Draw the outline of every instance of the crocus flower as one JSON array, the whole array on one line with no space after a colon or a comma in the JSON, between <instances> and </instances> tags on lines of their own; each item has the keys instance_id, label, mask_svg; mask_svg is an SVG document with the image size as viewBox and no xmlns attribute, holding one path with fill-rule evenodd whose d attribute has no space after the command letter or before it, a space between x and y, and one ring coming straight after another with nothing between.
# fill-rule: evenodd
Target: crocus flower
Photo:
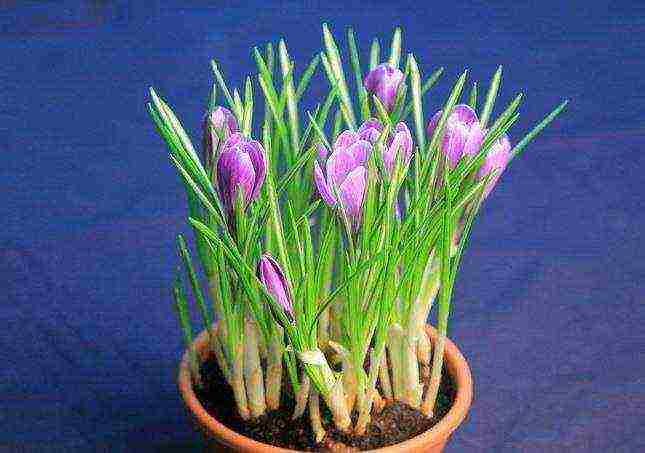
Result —
<instances>
[{"instance_id":1,"label":"crocus flower","mask_svg":"<svg viewBox=\"0 0 645 453\"><path fill-rule=\"evenodd\" d=\"M383 152L383 162L388 175L391 175L394 169L396 163L397 155L400 151L401 155L400 158L403 164L407 165L410 161L412 154L413 143L412 136L408 127L404 122L399 122L395 127L393 135L390 136L387 142L387 146Z\"/></svg>"},{"instance_id":2,"label":"crocus flower","mask_svg":"<svg viewBox=\"0 0 645 453\"><path fill-rule=\"evenodd\" d=\"M413 145L412 136L408 127L404 122L399 122L395 127L393 132L386 140L382 155L384 164L388 175L391 175L396 161L396 156L399 151L402 153L402 161L405 165L411 160ZM358 130L358 136L374 145L382 133L383 127L379 120L372 118L364 122Z\"/></svg>"},{"instance_id":3,"label":"crocus flower","mask_svg":"<svg viewBox=\"0 0 645 453\"><path fill-rule=\"evenodd\" d=\"M397 92L400 84L404 78L404 74L399 69L384 63L376 67L368 73L364 80L364 85L368 92L376 95L387 110L390 111L393 109Z\"/></svg>"},{"instance_id":4,"label":"crocus flower","mask_svg":"<svg viewBox=\"0 0 645 453\"><path fill-rule=\"evenodd\" d=\"M454 107L445 124L443 140L440 147L443 153L447 155L450 167L454 168L462 157L466 155L471 156L477 154L484 138L485 132L482 128L475 112L472 108L467 105L461 104ZM432 135L439 121L442 111L438 111L433 117L429 123L427 129L428 137Z\"/></svg>"},{"instance_id":5,"label":"crocus flower","mask_svg":"<svg viewBox=\"0 0 645 453\"><path fill-rule=\"evenodd\" d=\"M293 311L292 298L288 283L281 268L275 259L266 253L261 256L257 266L257 274L259 279L265 287L267 291L283 309L285 314L291 323L293 320Z\"/></svg>"},{"instance_id":6,"label":"crocus flower","mask_svg":"<svg viewBox=\"0 0 645 453\"><path fill-rule=\"evenodd\" d=\"M372 146L369 141L361 139L358 134L350 131L345 131L338 136L326 163L326 176L317 161L314 167L314 180L318 191L322 199L330 206L338 206L336 192L340 200L340 205L355 229L359 226L362 215L362 208L367 179L366 163L372 150Z\"/></svg>"},{"instance_id":7,"label":"crocus flower","mask_svg":"<svg viewBox=\"0 0 645 453\"><path fill-rule=\"evenodd\" d=\"M229 211L233 210L238 193L241 193L245 207L258 197L266 175L266 168L265 151L260 143L245 137L239 133L233 133L226 140L217 159L217 184L222 201Z\"/></svg>"},{"instance_id":8,"label":"crocus flower","mask_svg":"<svg viewBox=\"0 0 645 453\"><path fill-rule=\"evenodd\" d=\"M499 179L502 173L505 169L511 157L511 144L506 134L496 140L488 151L484 161L477 173L476 177L479 179L483 178L493 171L495 171L495 173L489 181L484 191L484 198L488 196Z\"/></svg>"},{"instance_id":9,"label":"crocus flower","mask_svg":"<svg viewBox=\"0 0 645 453\"><path fill-rule=\"evenodd\" d=\"M232 112L222 106L218 106L206 113L204 118L203 135L203 146L204 160L207 168L211 167L213 161L213 157L217 155L220 142L225 142L228 137L233 133L239 131L238 124L236 119Z\"/></svg>"},{"instance_id":10,"label":"crocus flower","mask_svg":"<svg viewBox=\"0 0 645 453\"><path fill-rule=\"evenodd\" d=\"M383 125L379 120L374 118L370 118L363 123L359 128L357 132L360 139L368 141L372 144L375 144L381 134L383 129Z\"/></svg>"}]
</instances>

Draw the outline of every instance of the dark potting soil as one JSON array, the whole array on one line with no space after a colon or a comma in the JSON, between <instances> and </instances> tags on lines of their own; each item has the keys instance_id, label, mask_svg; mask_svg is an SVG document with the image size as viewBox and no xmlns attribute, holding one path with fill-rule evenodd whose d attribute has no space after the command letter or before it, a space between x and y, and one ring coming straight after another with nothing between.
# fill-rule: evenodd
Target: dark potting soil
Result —
<instances>
[{"instance_id":1,"label":"dark potting soil","mask_svg":"<svg viewBox=\"0 0 645 453\"><path fill-rule=\"evenodd\" d=\"M327 435L320 444L316 444L311 428L307 412L297 420L292 419L294 400L284 375L283 383L281 407L258 418L245 421L238 416L232 392L218 366L213 355L203 362L200 368L203 385L201 389L195 389L196 396L207 411L215 418L233 431L260 442L294 450L327 452L338 451L358 451L374 449L396 444L416 436L426 431L436 424L449 410L453 403L456 395L456 388L451 378L444 368L436 408L436 414L430 420L419 411L405 404L397 402L387 404L379 414L372 412L372 420L365 435L357 436L338 431L331 421L331 415L321 403L321 416Z\"/></svg>"}]
</instances>

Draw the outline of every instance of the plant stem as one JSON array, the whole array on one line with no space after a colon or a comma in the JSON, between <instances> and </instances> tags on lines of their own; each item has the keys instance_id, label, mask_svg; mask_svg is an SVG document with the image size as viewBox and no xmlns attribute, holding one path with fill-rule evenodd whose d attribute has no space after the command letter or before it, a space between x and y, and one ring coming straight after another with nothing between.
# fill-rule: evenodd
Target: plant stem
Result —
<instances>
[{"instance_id":1,"label":"plant stem","mask_svg":"<svg viewBox=\"0 0 645 453\"><path fill-rule=\"evenodd\" d=\"M259 354L258 339L256 323L251 317L247 315L244 325L244 375L248 399L248 404L251 416L256 417L263 415L266 411L266 407L264 383L263 374Z\"/></svg>"},{"instance_id":2,"label":"plant stem","mask_svg":"<svg viewBox=\"0 0 645 453\"><path fill-rule=\"evenodd\" d=\"M284 345L283 342L283 328L275 324L273 335L269 342L267 354L266 389L266 402L268 410L274 410L279 408L280 403L282 382Z\"/></svg>"},{"instance_id":3,"label":"plant stem","mask_svg":"<svg viewBox=\"0 0 645 453\"><path fill-rule=\"evenodd\" d=\"M392 390L391 382L390 377L387 357L387 353L384 353L381 358L381 361L379 369L379 380L381 388L386 399L392 401L394 398Z\"/></svg>"},{"instance_id":4,"label":"plant stem","mask_svg":"<svg viewBox=\"0 0 645 453\"><path fill-rule=\"evenodd\" d=\"M319 395L317 391L313 385L310 390L309 405L309 414L313 433L314 431L315 438L317 443L320 443L325 436L325 431L322 425L320 411Z\"/></svg>"},{"instance_id":5,"label":"plant stem","mask_svg":"<svg viewBox=\"0 0 645 453\"><path fill-rule=\"evenodd\" d=\"M391 375L392 388L394 400L401 401L403 400L403 387L404 383L403 378L403 367L401 354L402 334L403 332L401 326L397 323L390 327L387 345Z\"/></svg>"},{"instance_id":6,"label":"plant stem","mask_svg":"<svg viewBox=\"0 0 645 453\"><path fill-rule=\"evenodd\" d=\"M382 363L382 358L385 354L385 344L383 341L383 345L379 345L378 350L372 350L370 354L370 366L368 379L369 379L365 397L364 396L359 405L359 416L355 428L355 433L362 436L365 432L370 419L370 415L375 396L379 394L376 389L376 383Z\"/></svg>"},{"instance_id":7,"label":"plant stem","mask_svg":"<svg viewBox=\"0 0 645 453\"><path fill-rule=\"evenodd\" d=\"M329 307L323 311L318 321L318 338L319 346L324 349L327 345L329 341L330 337L329 331L330 327L330 309Z\"/></svg>"},{"instance_id":8,"label":"plant stem","mask_svg":"<svg viewBox=\"0 0 645 453\"><path fill-rule=\"evenodd\" d=\"M400 341L402 365L402 377L403 393L400 399L405 403L414 408L418 408L421 402L423 388L420 382L419 375L419 368L417 356L417 347L418 337L415 330L415 334L402 335Z\"/></svg>"},{"instance_id":9,"label":"plant stem","mask_svg":"<svg viewBox=\"0 0 645 453\"><path fill-rule=\"evenodd\" d=\"M430 364L432 349L431 343L424 329L421 333L418 340L417 349L417 355L419 363L420 369L420 374L421 378L427 378L430 374Z\"/></svg>"},{"instance_id":10,"label":"plant stem","mask_svg":"<svg viewBox=\"0 0 645 453\"><path fill-rule=\"evenodd\" d=\"M429 372L431 352L432 347L425 330L425 326L431 308L438 292L440 284L439 265L438 260L433 258L433 254L428 263L425 270L419 298L414 303L422 308L417 313L417 318L414 320L418 342L417 347L417 354L421 369L421 375L426 377Z\"/></svg>"},{"instance_id":11,"label":"plant stem","mask_svg":"<svg viewBox=\"0 0 645 453\"><path fill-rule=\"evenodd\" d=\"M223 348L218 336L218 328L215 328L211 336L212 346L214 352L220 369L224 375L227 382L231 385L231 372L226 359Z\"/></svg>"},{"instance_id":12,"label":"plant stem","mask_svg":"<svg viewBox=\"0 0 645 453\"><path fill-rule=\"evenodd\" d=\"M356 377L355 367L352 363L349 352L342 346L336 342L330 341L329 346L340 356L342 363L342 381L346 403L347 406L350 413L352 412L356 402L357 394L358 379Z\"/></svg>"},{"instance_id":13,"label":"plant stem","mask_svg":"<svg viewBox=\"0 0 645 453\"><path fill-rule=\"evenodd\" d=\"M235 346L235 351L233 359L231 363L232 367L231 376L231 386L233 390L234 396L240 417L244 420L248 420L250 417L246 391L244 385L243 365L244 347L243 342L239 341Z\"/></svg>"},{"instance_id":14,"label":"plant stem","mask_svg":"<svg viewBox=\"0 0 645 453\"><path fill-rule=\"evenodd\" d=\"M329 393L323 396L327 405L332 413L335 425L339 430L346 432L349 430L351 423L350 412L347 406L343 390L343 386L341 381L336 379L333 372L326 363L324 366L321 366L321 371L327 388L331 389Z\"/></svg>"},{"instance_id":15,"label":"plant stem","mask_svg":"<svg viewBox=\"0 0 645 453\"><path fill-rule=\"evenodd\" d=\"M443 357L445 346L445 335L439 334L434 349L433 359L432 364L431 377L426 395L421 407L421 411L428 417L432 416L434 407L438 393L442 373L441 372L443 364Z\"/></svg>"},{"instance_id":16,"label":"plant stem","mask_svg":"<svg viewBox=\"0 0 645 453\"><path fill-rule=\"evenodd\" d=\"M296 402L292 419L296 419L302 416L307 406L307 402L310 392L310 378L304 370L302 374L300 386L298 391L295 396Z\"/></svg>"}]
</instances>

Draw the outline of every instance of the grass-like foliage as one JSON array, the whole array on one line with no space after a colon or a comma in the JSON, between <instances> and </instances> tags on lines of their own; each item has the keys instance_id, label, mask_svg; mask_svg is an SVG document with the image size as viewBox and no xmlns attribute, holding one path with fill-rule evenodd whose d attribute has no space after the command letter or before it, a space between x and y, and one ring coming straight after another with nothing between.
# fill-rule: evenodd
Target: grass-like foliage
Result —
<instances>
[{"instance_id":1,"label":"grass-like foliage","mask_svg":"<svg viewBox=\"0 0 645 453\"><path fill-rule=\"evenodd\" d=\"M215 80L206 113L200 153L169 106L152 88L148 109L186 189L189 224L194 234L195 259L181 234L176 242L182 269L174 280L173 294L186 344L193 342L189 302L191 298L209 333L210 345L233 393L241 418L254 418L279 407L284 367L296 398L294 417L302 416L308 404L312 429L319 440L324 436L319 400L328 406L335 425L342 430L364 434L372 412L390 401L402 401L430 416L437 400L453 286L474 220L505 168L567 106L565 100L513 147L507 134L518 118L522 92L494 119L492 115L502 79L502 67L494 73L479 107L481 83L467 83L467 70L456 79L445 101L433 115L424 115L425 97L445 71L440 67L424 77L412 52L403 56L401 30L395 30L388 55L381 55L381 44L375 38L367 55L361 55L353 30L347 31L347 52L343 54L329 28L323 24L322 50L303 68L296 68L284 41L253 49L258 74L246 77L243 88L230 90L216 61L211 62ZM328 82L328 93L308 112L300 107L313 77L321 72ZM436 309L439 338L432 346L423 328L432 309ZM195 385L202 385L196 355L192 367Z\"/></svg>"}]
</instances>

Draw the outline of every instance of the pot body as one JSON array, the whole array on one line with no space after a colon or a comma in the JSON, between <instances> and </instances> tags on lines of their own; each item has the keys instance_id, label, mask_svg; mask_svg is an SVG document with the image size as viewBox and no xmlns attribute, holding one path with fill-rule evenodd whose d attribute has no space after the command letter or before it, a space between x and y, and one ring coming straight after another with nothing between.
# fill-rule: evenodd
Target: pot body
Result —
<instances>
[{"instance_id":1,"label":"pot body","mask_svg":"<svg viewBox=\"0 0 645 453\"><path fill-rule=\"evenodd\" d=\"M470 370L467 362L455 344L446 338L444 361L448 372L456 383L457 391L456 398L449 412L434 426L424 433L402 443L371 451L381 453L441 453L451 435L463 421L466 417L471 404L473 393L473 385ZM206 412L193 391L189 368L189 355L185 352L180 367L178 381L180 393L193 419L205 438L211 452L276 453L296 453L296 451L281 448L261 443L232 431ZM208 336L206 330L195 339L194 346L200 358L205 357L208 352ZM434 328L427 324L426 329L432 343L436 340L437 334Z\"/></svg>"}]
</instances>

